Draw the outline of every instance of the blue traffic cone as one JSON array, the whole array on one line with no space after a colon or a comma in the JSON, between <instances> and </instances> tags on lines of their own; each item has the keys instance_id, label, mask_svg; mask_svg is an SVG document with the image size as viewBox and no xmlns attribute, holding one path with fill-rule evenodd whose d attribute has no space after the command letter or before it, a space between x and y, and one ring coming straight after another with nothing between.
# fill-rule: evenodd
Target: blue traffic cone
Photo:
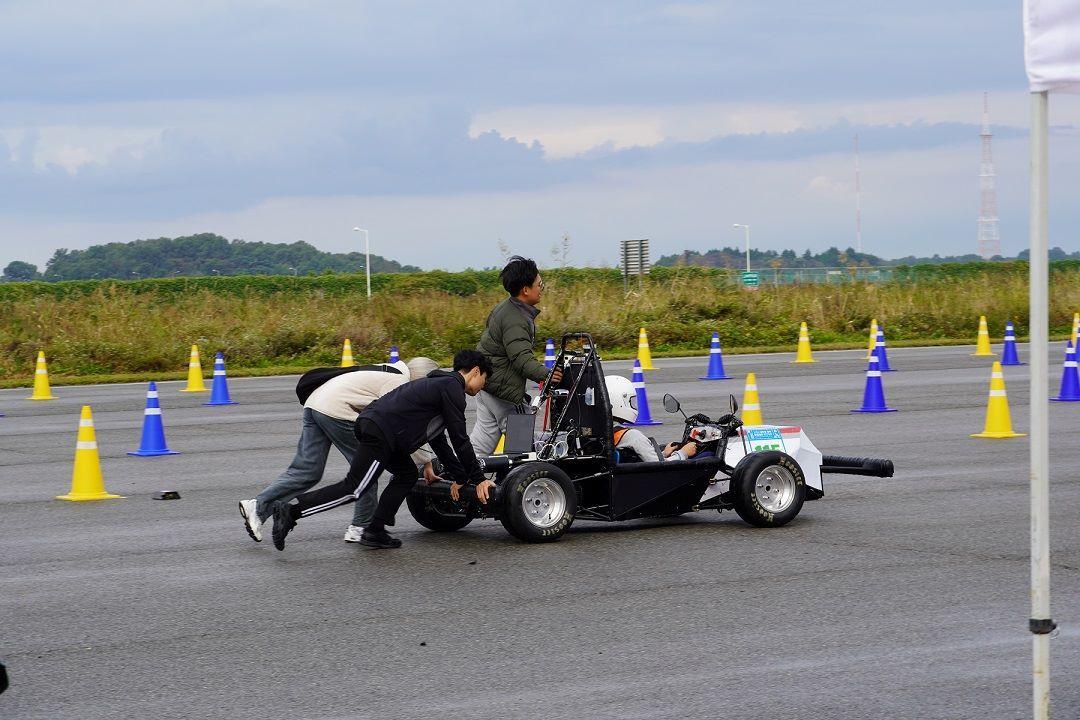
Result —
<instances>
[{"instance_id":1,"label":"blue traffic cone","mask_svg":"<svg viewBox=\"0 0 1080 720\"><path fill-rule=\"evenodd\" d=\"M650 412L641 364L639 360L635 360L632 377L632 383L635 389L638 414L637 421L632 425L643 426L661 425L663 422L653 420Z\"/></svg>"},{"instance_id":2,"label":"blue traffic cone","mask_svg":"<svg viewBox=\"0 0 1080 720\"><path fill-rule=\"evenodd\" d=\"M875 413L894 412L898 410L887 407L884 395L878 356L875 354L870 357L866 374L866 381L862 408L850 412L857 413Z\"/></svg>"},{"instance_id":3,"label":"blue traffic cone","mask_svg":"<svg viewBox=\"0 0 1080 720\"><path fill-rule=\"evenodd\" d=\"M546 342L545 350L544 363L545 367L550 370L555 365L556 357L554 341L552 338L548 338Z\"/></svg>"},{"instance_id":4,"label":"blue traffic cone","mask_svg":"<svg viewBox=\"0 0 1080 720\"><path fill-rule=\"evenodd\" d=\"M1018 357L1014 327L1012 321L1007 321L1004 338L1003 357L1001 364L1003 366L1018 366L1026 364L1019 361Z\"/></svg>"},{"instance_id":5,"label":"blue traffic cone","mask_svg":"<svg viewBox=\"0 0 1080 720\"><path fill-rule=\"evenodd\" d=\"M392 364L400 361L400 357L398 348L396 345L392 345L390 349L389 363Z\"/></svg>"},{"instance_id":6,"label":"blue traffic cone","mask_svg":"<svg viewBox=\"0 0 1080 720\"><path fill-rule=\"evenodd\" d=\"M1075 348L1070 339L1067 343L1059 396L1051 399L1053 401L1061 401L1065 402L1080 401L1080 373L1077 366Z\"/></svg>"},{"instance_id":7,"label":"blue traffic cone","mask_svg":"<svg viewBox=\"0 0 1080 720\"><path fill-rule=\"evenodd\" d=\"M210 401L203 405L208 406L225 405L238 404L231 400L227 384L225 365L223 357L223 352L216 352L214 367Z\"/></svg>"},{"instance_id":8,"label":"blue traffic cone","mask_svg":"<svg viewBox=\"0 0 1080 720\"><path fill-rule=\"evenodd\" d=\"M894 371L890 366L888 361L885 337L883 327L879 322L878 329L877 340L875 348L875 353L878 357L879 361L879 370L882 372L890 372Z\"/></svg>"},{"instance_id":9,"label":"blue traffic cone","mask_svg":"<svg viewBox=\"0 0 1080 720\"><path fill-rule=\"evenodd\" d=\"M714 332L711 341L710 351L707 375L698 379L702 380L716 380L731 379L724 371L722 354L718 332Z\"/></svg>"},{"instance_id":10,"label":"blue traffic cone","mask_svg":"<svg viewBox=\"0 0 1080 720\"><path fill-rule=\"evenodd\" d=\"M168 448L165 437L157 387L155 382L150 381L146 398L146 407L144 413L144 421L140 446L137 451L129 452L126 455L145 457L180 454Z\"/></svg>"}]
</instances>

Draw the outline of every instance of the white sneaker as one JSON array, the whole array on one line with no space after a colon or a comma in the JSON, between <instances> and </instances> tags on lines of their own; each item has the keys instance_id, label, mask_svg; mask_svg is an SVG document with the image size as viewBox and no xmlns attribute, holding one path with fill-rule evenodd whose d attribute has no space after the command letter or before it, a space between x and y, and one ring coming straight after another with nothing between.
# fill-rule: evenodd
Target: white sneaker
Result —
<instances>
[{"instance_id":1,"label":"white sneaker","mask_svg":"<svg viewBox=\"0 0 1080 720\"><path fill-rule=\"evenodd\" d=\"M364 528L361 526L350 525L344 536L344 541L352 543L360 543Z\"/></svg>"},{"instance_id":2,"label":"white sneaker","mask_svg":"<svg viewBox=\"0 0 1080 720\"><path fill-rule=\"evenodd\" d=\"M239 503L239 510L241 515L244 520L245 529L251 538L257 542L261 542L262 538L261 527L262 523L259 519L257 512L257 502L254 498L249 500L241 500Z\"/></svg>"}]
</instances>

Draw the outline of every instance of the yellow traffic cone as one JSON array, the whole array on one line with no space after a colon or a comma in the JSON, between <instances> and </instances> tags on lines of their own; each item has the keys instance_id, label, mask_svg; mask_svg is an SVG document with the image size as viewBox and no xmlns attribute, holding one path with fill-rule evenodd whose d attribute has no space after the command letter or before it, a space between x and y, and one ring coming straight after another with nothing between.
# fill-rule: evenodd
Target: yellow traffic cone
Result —
<instances>
[{"instance_id":1,"label":"yellow traffic cone","mask_svg":"<svg viewBox=\"0 0 1080 720\"><path fill-rule=\"evenodd\" d=\"M653 370L658 369L652 363L650 349L646 329L642 327L639 333L639 337L637 359L639 360L642 370Z\"/></svg>"},{"instance_id":2,"label":"yellow traffic cone","mask_svg":"<svg viewBox=\"0 0 1080 720\"><path fill-rule=\"evenodd\" d=\"M983 432L970 435L975 438L1001 438L1022 437L1027 434L1013 432L1004 379L1000 362L994 361L992 368L990 387L985 423Z\"/></svg>"},{"instance_id":3,"label":"yellow traffic cone","mask_svg":"<svg viewBox=\"0 0 1080 720\"><path fill-rule=\"evenodd\" d=\"M340 367L352 367L356 365L353 358L350 339L346 338L344 342Z\"/></svg>"},{"instance_id":4,"label":"yellow traffic cone","mask_svg":"<svg viewBox=\"0 0 1080 720\"><path fill-rule=\"evenodd\" d=\"M37 401L58 399L51 392L48 376L47 366L45 356L43 351L39 351L36 363L35 375L32 395L28 399Z\"/></svg>"},{"instance_id":5,"label":"yellow traffic cone","mask_svg":"<svg viewBox=\"0 0 1080 720\"><path fill-rule=\"evenodd\" d=\"M1074 348L1077 347L1078 336L1080 336L1080 313L1074 313L1073 325L1072 329L1071 340Z\"/></svg>"},{"instance_id":6,"label":"yellow traffic cone","mask_svg":"<svg viewBox=\"0 0 1080 720\"><path fill-rule=\"evenodd\" d=\"M867 361L872 356L875 350L877 337L877 331L878 327L876 318L871 321L869 340L866 357Z\"/></svg>"},{"instance_id":7,"label":"yellow traffic cone","mask_svg":"<svg viewBox=\"0 0 1080 720\"><path fill-rule=\"evenodd\" d=\"M812 357L808 328L806 323L802 322L800 328L797 350L797 356L793 363L811 363L815 362Z\"/></svg>"},{"instance_id":8,"label":"yellow traffic cone","mask_svg":"<svg viewBox=\"0 0 1080 720\"><path fill-rule=\"evenodd\" d=\"M99 455L90 406L83 406L78 432L71 489L68 494L55 497L55 499L73 501L87 501L119 498L123 496L108 493L105 489L101 471Z\"/></svg>"},{"instance_id":9,"label":"yellow traffic cone","mask_svg":"<svg viewBox=\"0 0 1080 720\"><path fill-rule=\"evenodd\" d=\"M190 353L188 378L186 387L180 390L180 392L207 392L204 382L199 353L198 346L193 343Z\"/></svg>"},{"instance_id":10,"label":"yellow traffic cone","mask_svg":"<svg viewBox=\"0 0 1080 720\"><path fill-rule=\"evenodd\" d=\"M983 357L996 355L991 351L990 339L985 316L980 316L976 352L971 355Z\"/></svg>"},{"instance_id":11,"label":"yellow traffic cone","mask_svg":"<svg viewBox=\"0 0 1080 720\"><path fill-rule=\"evenodd\" d=\"M742 421L744 425L748 426L764 424L762 416L759 396L757 386L755 373L752 372L747 375L743 398L742 409Z\"/></svg>"}]
</instances>

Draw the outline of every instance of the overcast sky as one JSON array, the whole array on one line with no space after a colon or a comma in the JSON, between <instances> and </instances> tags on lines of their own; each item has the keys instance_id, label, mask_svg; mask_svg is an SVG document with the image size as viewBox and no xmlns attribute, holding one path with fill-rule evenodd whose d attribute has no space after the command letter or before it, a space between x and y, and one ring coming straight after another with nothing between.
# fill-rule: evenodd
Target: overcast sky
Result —
<instances>
[{"instance_id":1,"label":"overcast sky","mask_svg":"<svg viewBox=\"0 0 1080 720\"><path fill-rule=\"evenodd\" d=\"M853 135L861 136L864 250L884 256L976 252L982 92L990 91L1003 250L1010 255L1027 246L1027 128L1029 107L1022 57L1020 3L1013 0L807 2L463 2L238 0L194 3L140 1L0 0L0 265L17 258L43 265L56 249L208 231L251 241L307 241L326 251L350 251L360 244L356 224L369 229L373 252L429 269L498 265L500 238L515 251L545 259L564 232L571 236L571 263L614 264L619 239L651 237L654 255L742 243L732 223L749 223L754 247L800 250L855 245ZM1053 97L1050 245L1080 249L1080 98Z\"/></svg>"}]
</instances>

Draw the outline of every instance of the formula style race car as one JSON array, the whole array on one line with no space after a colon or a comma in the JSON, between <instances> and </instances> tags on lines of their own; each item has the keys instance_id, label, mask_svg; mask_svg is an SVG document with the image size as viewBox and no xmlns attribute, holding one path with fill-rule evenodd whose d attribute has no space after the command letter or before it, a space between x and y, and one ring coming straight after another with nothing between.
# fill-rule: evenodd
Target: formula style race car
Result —
<instances>
[{"instance_id":1,"label":"formula style race car","mask_svg":"<svg viewBox=\"0 0 1080 720\"><path fill-rule=\"evenodd\" d=\"M673 516L700 510L734 510L744 521L759 527L778 527L793 521L806 501L823 497L822 475L829 472L891 478L894 464L888 460L822 455L800 428L765 425L745 427L736 416L739 406L732 395L729 412L714 420L702 414L686 415L682 442L696 441L700 452L694 459L651 462L627 462L614 447L611 409L601 362L592 339L587 333L565 334L554 366L564 370L560 383L544 382L542 391L532 402L533 414L509 416L504 454L479 458L486 472L497 483L486 504L479 503L471 487L462 490L460 501L452 501L448 482L418 482L406 501L413 516L424 527L438 531L459 530L478 518L497 518L511 535L525 542L549 542L559 539L576 519L613 522L641 518ZM542 407L549 422L547 429L534 434L534 425ZM663 405L670 412L682 412L678 399L666 394Z\"/></svg>"}]
</instances>

